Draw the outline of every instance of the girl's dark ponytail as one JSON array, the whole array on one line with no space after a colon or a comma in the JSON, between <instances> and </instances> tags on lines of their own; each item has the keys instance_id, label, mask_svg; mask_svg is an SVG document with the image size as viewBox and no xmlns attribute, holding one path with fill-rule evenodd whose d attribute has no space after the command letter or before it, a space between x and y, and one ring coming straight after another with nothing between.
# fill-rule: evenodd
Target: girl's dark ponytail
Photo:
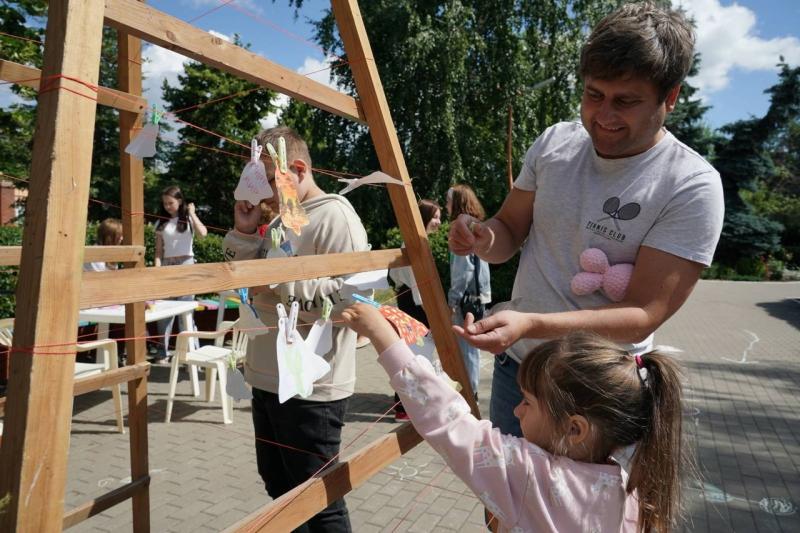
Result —
<instances>
[{"instance_id":1,"label":"girl's dark ponytail","mask_svg":"<svg viewBox=\"0 0 800 533\"><path fill-rule=\"evenodd\" d=\"M643 389L642 402L643 433L632 458L627 491L636 491L639 505L639 525L645 533L654 531L665 532L671 530L680 506L680 480L684 463L682 435L682 411L681 402L682 390L679 367L671 357L655 352L651 352L640 356L635 356L636 368Z\"/></svg>"}]
</instances>

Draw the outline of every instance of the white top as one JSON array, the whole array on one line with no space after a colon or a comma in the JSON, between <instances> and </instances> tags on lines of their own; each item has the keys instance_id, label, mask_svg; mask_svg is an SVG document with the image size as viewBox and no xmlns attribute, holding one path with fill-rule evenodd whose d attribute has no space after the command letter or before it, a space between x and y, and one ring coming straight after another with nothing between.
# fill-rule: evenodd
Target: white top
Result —
<instances>
[{"instance_id":1,"label":"white top","mask_svg":"<svg viewBox=\"0 0 800 533\"><path fill-rule=\"evenodd\" d=\"M601 292L580 296L571 293L570 280L580 271L579 256L586 248L598 248L604 251L611 264L635 263L640 246L648 246L694 262L710 265L720 235L724 214L723 191L719 174L705 159L667 132L657 144L643 153L620 159L605 159L598 156L586 131L580 123L562 122L547 129L528 150L522 169L513 187L535 193L533 219L528 238L523 247L510 303L495 306L492 311L509 308L524 312L551 313L595 308L613 303ZM508 351L519 362L540 340L522 339ZM636 352L647 350L652 338L630 349Z\"/></svg>"},{"instance_id":2,"label":"white top","mask_svg":"<svg viewBox=\"0 0 800 533\"><path fill-rule=\"evenodd\" d=\"M158 231L162 234L163 248L163 258L177 257L194 256L192 244L193 240L193 233L191 220L187 220L187 229L183 232L179 232L177 228L178 221L178 217L174 217L160 227Z\"/></svg>"}]
</instances>

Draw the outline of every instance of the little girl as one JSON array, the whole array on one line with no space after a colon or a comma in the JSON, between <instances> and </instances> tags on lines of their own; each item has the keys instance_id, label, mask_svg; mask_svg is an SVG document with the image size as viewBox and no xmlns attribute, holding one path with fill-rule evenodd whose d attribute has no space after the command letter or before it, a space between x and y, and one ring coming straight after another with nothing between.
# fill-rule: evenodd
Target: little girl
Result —
<instances>
[{"instance_id":1,"label":"little girl","mask_svg":"<svg viewBox=\"0 0 800 533\"><path fill-rule=\"evenodd\" d=\"M347 325L360 334L370 337L393 387L400 395L416 429L491 511L504 531L599 532L669 531L678 512L681 455L681 386L677 364L672 359L654 352L634 357L595 334L575 333L536 347L521 364L518 377L524 400L515 408L525 438L503 435L486 420L476 420L462 397L435 374L427 359L414 355L376 308L358 303L342 312ZM634 449L628 470L623 455L626 447Z\"/></svg>"},{"instance_id":2,"label":"little girl","mask_svg":"<svg viewBox=\"0 0 800 533\"><path fill-rule=\"evenodd\" d=\"M197 216L194 204L185 202L180 188L176 186L170 186L162 191L162 218L156 226L155 266L166 266L194 264L193 241L194 233L200 238L207 236L207 229ZM164 344L155 359L159 362L168 362L168 344L174 321L173 317L158 321L159 334L164 336ZM194 299L194 295L185 295L174 299L190 301Z\"/></svg>"}]
</instances>

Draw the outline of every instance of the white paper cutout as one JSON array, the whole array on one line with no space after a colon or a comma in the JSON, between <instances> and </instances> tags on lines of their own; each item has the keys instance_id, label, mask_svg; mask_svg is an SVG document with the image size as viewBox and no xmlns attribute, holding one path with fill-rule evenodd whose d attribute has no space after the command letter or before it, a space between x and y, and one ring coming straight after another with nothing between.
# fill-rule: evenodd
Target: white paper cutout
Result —
<instances>
[{"instance_id":1,"label":"white paper cutout","mask_svg":"<svg viewBox=\"0 0 800 533\"><path fill-rule=\"evenodd\" d=\"M236 401L243 400L248 400L252 399L252 392L246 385L244 377L238 368L229 366L228 364L227 371L226 393Z\"/></svg>"},{"instance_id":2,"label":"white paper cutout","mask_svg":"<svg viewBox=\"0 0 800 533\"><path fill-rule=\"evenodd\" d=\"M259 317L253 306L243 301L239 306L239 319L237 324L237 328L243 331L251 340L260 335L266 333L267 327Z\"/></svg>"},{"instance_id":3,"label":"white paper cutout","mask_svg":"<svg viewBox=\"0 0 800 533\"><path fill-rule=\"evenodd\" d=\"M327 354L333 348L332 322L329 320L318 319L314 323L305 341L308 348L316 354L321 357Z\"/></svg>"},{"instance_id":4,"label":"white paper cutout","mask_svg":"<svg viewBox=\"0 0 800 533\"><path fill-rule=\"evenodd\" d=\"M430 332L420 339L422 340L422 345L417 344L408 346L415 355L421 355L433 363L434 359L433 355L435 351L436 347L433 340L431 332Z\"/></svg>"},{"instance_id":5,"label":"white paper cutout","mask_svg":"<svg viewBox=\"0 0 800 533\"><path fill-rule=\"evenodd\" d=\"M279 383L278 392L279 402L283 403L294 396L307 397L313 393L313 383L330 371L330 366L327 361L310 350L296 328L299 306L298 302L293 302L288 318L284 307L281 303L276 306L279 318L278 323L278 332L276 344L278 365Z\"/></svg>"},{"instance_id":6,"label":"white paper cutout","mask_svg":"<svg viewBox=\"0 0 800 533\"><path fill-rule=\"evenodd\" d=\"M345 279L344 284L363 291L373 289L385 289L389 287L387 276L388 276L388 269L377 270L357 273Z\"/></svg>"},{"instance_id":7,"label":"white paper cutout","mask_svg":"<svg viewBox=\"0 0 800 533\"><path fill-rule=\"evenodd\" d=\"M149 122L143 127L139 133L128 145L125 149L125 152L137 158L153 157L156 153L156 142L159 132L159 125Z\"/></svg>"},{"instance_id":8,"label":"white paper cutout","mask_svg":"<svg viewBox=\"0 0 800 533\"><path fill-rule=\"evenodd\" d=\"M337 181L349 184L337 194L344 195L361 186L361 185L383 183L397 185L403 185L402 181L396 179L380 171L376 171L366 176L358 178L339 178Z\"/></svg>"},{"instance_id":9,"label":"white paper cutout","mask_svg":"<svg viewBox=\"0 0 800 533\"><path fill-rule=\"evenodd\" d=\"M237 200L245 200L256 206L263 200L273 197L273 192L266 174L265 166L261 160L262 146L258 145L256 139L251 139L251 157L241 174L239 182L234 192L234 198Z\"/></svg>"}]
</instances>

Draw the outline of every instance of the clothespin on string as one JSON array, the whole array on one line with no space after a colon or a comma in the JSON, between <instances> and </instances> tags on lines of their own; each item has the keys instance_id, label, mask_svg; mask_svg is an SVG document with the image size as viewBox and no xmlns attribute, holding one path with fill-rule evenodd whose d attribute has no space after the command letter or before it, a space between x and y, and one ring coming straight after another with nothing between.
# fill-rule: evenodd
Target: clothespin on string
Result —
<instances>
[{"instance_id":1,"label":"clothespin on string","mask_svg":"<svg viewBox=\"0 0 800 533\"><path fill-rule=\"evenodd\" d=\"M371 299L356 293L352 295L353 300L362 303L370 305L376 308L380 308L381 304Z\"/></svg>"}]
</instances>

